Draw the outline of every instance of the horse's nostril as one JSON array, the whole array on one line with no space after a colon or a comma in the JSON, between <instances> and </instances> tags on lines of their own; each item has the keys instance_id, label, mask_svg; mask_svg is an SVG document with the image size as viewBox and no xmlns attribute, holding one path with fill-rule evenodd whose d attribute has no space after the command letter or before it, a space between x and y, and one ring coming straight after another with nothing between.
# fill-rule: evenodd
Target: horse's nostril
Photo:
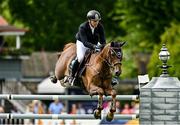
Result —
<instances>
[{"instance_id":1,"label":"horse's nostril","mask_svg":"<svg viewBox=\"0 0 180 125\"><path fill-rule=\"evenodd\" d=\"M117 76L118 76L122 73L120 71L116 71L115 74Z\"/></svg>"}]
</instances>

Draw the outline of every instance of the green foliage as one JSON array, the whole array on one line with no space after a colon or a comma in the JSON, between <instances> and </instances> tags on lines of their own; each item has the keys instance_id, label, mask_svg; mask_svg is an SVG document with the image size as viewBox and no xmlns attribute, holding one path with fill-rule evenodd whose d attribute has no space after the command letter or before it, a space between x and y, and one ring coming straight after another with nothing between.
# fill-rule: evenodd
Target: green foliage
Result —
<instances>
[{"instance_id":1,"label":"green foliage","mask_svg":"<svg viewBox=\"0 0 180 125\"><path fill-rule=\"evenodd\" d=\"M121 77L122 79L127 78L133 78L137 76L137 69L135 63L133 63L133 56L128 49L124 48L123 49L124 53L123 57L124 56L123 60L122 63L123 61L122 66L122 72Z\"/></svg>"},{"instance_id":2,"label":"green foliage","mask_svg":"<svg viewBox=\"0 0 180 125\"><path fill-rule=\"evenodd\" d=\"M120 34L119 39L123 39L129 42L125 51L129 51L127 55L124 56L129 57L135 57L137 53L151 54L153 51L153 54L150 63L153 64L153 68L150 68L147 73L151 72L155 73L152 75L157 75L159 69L154 65L161 64L153 60L158 60L158 55L157 57L153 50L155 48L157 52L157 46L161 47L160 46L161 40L160 36L166 31L165 27L169 27L171 22L174 20L175 21L180 21L180 2L177 0L172 0L174 1L168 0L164 1L160 0L161 1L153 0L117 0L114 9L112 13L112 17L114 21L118 22L118 27L122 29L124 34ZM124 63L125 68L124 72L126 72L126 77L129 76L137 76L138 70L137 65L135 65L137 58L129 58L129 60L124 60L125 65ZM175 50L177 50L177 47L175 46Z\"/></svg>"},{"instance_id":3,"label":"green foliage","mask_svg":"<svg viewBox=\"0 0 180 125\"><path fill-rule=\"evenodd\" d=\"M26 35L25 42L23 42L23 46L31 47L36 50L44 49L47 50L58 50L62 48L64 44L70 41L75 42L75 35L77 31L80 24L86 20L86 14L89 10L94 9L95 9L99 10L102 15L103 20L103 24L105 22L107 22L104 27L107 28L107 34L112 34L113 29L112 24L110 21L111 19L108 15L108 13L112 10L113 6L113 1L106 0L102 2L101 0L91 1L93 0L85 0L87 1L81 0L46 0L9 0L8 3L10 10L11 13L14 20L19 20L27 27L29 27L29 31ZM109 6L108 8L106 7Z\"/></svg>"},{"instance_id":4,"label":"green foliage","mask_svg":"<svg viewBox=\"0 0 180 125\"><path fill-rule=\"evenodd\" d=\"M158 44L160 40L160 39L159 35L163 33L165 29L164 28L168 26L172 20L179 20L180 16L179 17L180 3L178 0L171 1L171 0L162 1L152 0L118 0L115 6L113 19L119 22L119 27L123 28L126 32L125 39L129 41L129 45L132 50L132 51L139 52L145 52L147 53L152 52L152 47L153 49L154 44Z\"/></svg>"},{"instance_id":5,"label":"green foliage","mask_svg":"<svg viewBox=\"0 0 180 125\"><path fill-rule=\"evenodd\" d=\"M7 56L11 56L16 57L24 55L28 55L28 56L32 53L32 49L28 48L30 49L24 48L19 49L11 48L2 48L4 49L0 51L0 58L3 58Z\"/></svg>"},{"instance_id":6,"label":"green foliage","mask_svg":"<svg viewBox=\"0 0 180 125\"><path fill-rule=\"evenodd\" d=\"M163 43L165 43L167 48L170 53L170 59L167 63L173 67L169 68L169 72L170 76L179 77L180 79L180 74L179 70L180 64L180 58L178 58L180 54L180 23L171 23L171 26L168 28L167 28L165 33L161 35L161 43L160 45L156 45L153 52L148 68L149 68L149 72L150 76L158 76L160 75L160 71L157 67L157 65L161 65L162 64L160 60L158 59L158 55L162 46Z\"/></svg>"},{"instance_id":7,"label":"green foliage","mask_svg":"<svg viewBox=\"0 0 180 125\"><path fill-rule=\"evenodd\" d=\"M127 41L126 47L123 47L124 54L123 69L122 77L124 78L137 76L137 67L135 63L136 59L134 57L137 53L141 53L148 54L153 52L151 58L148 72L152 76L156 76L160 74L159 69L155 66L162 64L158 59L158 54L163 42L167 40L167 46L170 50L172 56L169 62L175 67L179 67L179 63L175 56L178 56L179 52L177 43L178 41L179 24L170 22L180 22L180 1L178 0L135 0L116 0L118 1L110 0L42 0L0 0L0 9L1 13L11 24L15 24L19 26L28 28L29 30L23 38L22 45L23 47L27 47L33 50L39 50L44 49L47 51L56 51L61 50L65 43L71 42L75 42L75 35L77 31L80 24L86 20L86 14L89 10L94 9L98 10L102 16L102 23L104 24L107 40L118 39ZM170 73L174 75L180 75L172 69L174 68L170 68Z\"/></svg>"}]
</instances>

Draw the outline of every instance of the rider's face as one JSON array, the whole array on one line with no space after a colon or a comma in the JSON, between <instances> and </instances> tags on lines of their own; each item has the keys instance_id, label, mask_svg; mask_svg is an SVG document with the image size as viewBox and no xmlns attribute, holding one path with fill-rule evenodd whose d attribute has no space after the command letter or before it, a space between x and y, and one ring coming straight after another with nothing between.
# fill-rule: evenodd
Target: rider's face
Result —
<instances>
[{"instance_id":1,"label":"rider's face","mask_svg":"<svg viewBox=\"0 0 180 125\"><path fill-rule=\"evenodd\" d=\"M99 22L99 20L91 20L89 21L92 27L95 28L96 28Z\"/></svg>"}]
</instances>

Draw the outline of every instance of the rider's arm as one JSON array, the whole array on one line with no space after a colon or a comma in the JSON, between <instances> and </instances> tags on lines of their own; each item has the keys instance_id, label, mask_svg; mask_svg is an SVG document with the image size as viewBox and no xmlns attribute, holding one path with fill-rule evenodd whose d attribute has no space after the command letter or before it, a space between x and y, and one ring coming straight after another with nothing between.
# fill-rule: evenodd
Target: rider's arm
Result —
<instances>
[{"instance_id":1,"label":"rider's arm","mask_svg":"<svg viewBox=\"0 0 180 125\"><path fill-rule=\"evenodd\" d=\"M86 30L82 27L80 27L79 30L79 34L81 41L84 45L86 47L92 49L94 49L94 44L93 44L89 42L88 41L85 31Z\"/></svg>"},{"instance_id":2,"label":"rider's arm","mask_svg":"<svg viewBox=\"0 0 180 125\"><path fill-rule=\"evenodd\" d=\"M104 46L106 43L105 35L104 28L102 24L100 24L99 27L100 40L100 44Z\"/></svg>"}]
</instances>

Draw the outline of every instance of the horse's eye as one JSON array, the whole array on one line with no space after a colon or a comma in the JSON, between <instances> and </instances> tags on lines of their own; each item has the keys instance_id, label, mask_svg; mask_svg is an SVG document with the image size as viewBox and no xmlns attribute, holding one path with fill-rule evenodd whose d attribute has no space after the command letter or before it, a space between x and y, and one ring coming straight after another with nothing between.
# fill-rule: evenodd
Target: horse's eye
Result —
<instances>
[{"instance_id":1,"label":"horse's eye","mask_svg":"<svg viewBox=\"0 0 180 125\"><path fill-rule=\"evenodd\" d=\"M113 56L116 56L115 52L111 52L112 57Z\"/></svg>"}]
</instances>

